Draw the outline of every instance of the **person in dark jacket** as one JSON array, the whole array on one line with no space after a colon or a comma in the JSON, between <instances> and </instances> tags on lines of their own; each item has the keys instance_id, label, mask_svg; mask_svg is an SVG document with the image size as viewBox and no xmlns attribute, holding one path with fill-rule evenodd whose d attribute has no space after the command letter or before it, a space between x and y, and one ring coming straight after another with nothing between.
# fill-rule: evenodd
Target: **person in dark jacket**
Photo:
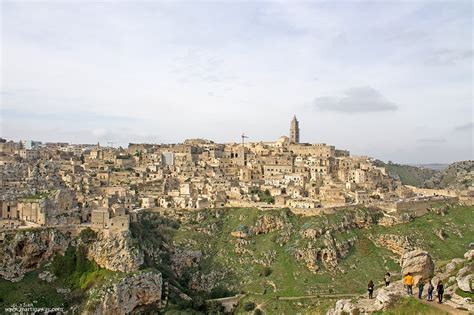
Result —
<instances>
[{"instance_id":1,"label":"person in dark jacket","mask_svg":"<svg viewBox=\"0 0 474 315\"><path fill-rule=\"evenodd\" d=\"M442 303L444 291L444 286L441 281L441 279L438 283L436 288L438 297L438 303Z\"/></svg>"},{"instance_id":2,"label":"person in dark jacket","mask_svg":"<svg viewBox=\"0 0 474 315\"><path fill-rule=\"evenodd\" d=\"M374 284L372 280L370 280L368 284L368 291L369 299L372 299L373 298Z\"/></svg>"},{"instance_id":3,"label":"person in dark jacket","mask_svg":"<svg viewBox=\"0 0 474 315\"><path fill-rule=\"evenodd\" d=\"M418 288L418 298L421 299L422 297L423 292L425 284L424 280L423 279L422 277L418 282L417 286Z\"/></svg>"},{"instance_id":4,"label":"person in dark jacket","mask_svg":"<svg viewBox=\"0 0 474 315\"><path fill-rule=\"evenodd\" d=\"M385 285L387 288L390 284L391 278L391 276L389 272L387 272L384 277Z\"/></svg>"}]
</instances>

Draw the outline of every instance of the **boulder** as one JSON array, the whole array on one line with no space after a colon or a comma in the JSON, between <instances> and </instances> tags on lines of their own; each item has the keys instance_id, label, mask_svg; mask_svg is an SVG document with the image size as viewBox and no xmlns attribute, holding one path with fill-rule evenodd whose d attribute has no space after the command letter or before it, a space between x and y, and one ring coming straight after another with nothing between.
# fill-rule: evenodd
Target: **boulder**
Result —
<instances>
[{"instance_id":1,"label":"boulder","mask_svg":"<svg viewBox=\"0 0 474 315\"><path fill-rule=\"evenodd\" d=\"M473 260L474 256L474 249L472 249L470 250L464 254L464 258L468 260L469 261Z\"/></svg>"},{"instance_id":2,"label":"boulder","mask_svg":"<svg viewBox=\"0 0 474 315\"><path fill-rule=\"evenodd\" d=\"M403 285L401 281L392 283L390 286L378 289L375 293L375 299L371 299L363 298L356 301L347 299L339 300L337 301L334 309L330 309L327 313L327 315L336 315L349 314L353 315L360 314L368 314L381 311L393 305L405 295Z\"/></svg>"},{"instance_id":3,"label":"boulder","mask_svg":"<svg viewBox=\"0 0 474 315\"><path fill-rule=\"evenodd\" d=\"M472 292L471 282L474 281L474 274L473 276L474 269L474 265L471 264L459 270L458 275L457 273L456 280L457 284L460 289L466 292Z\"/></svg>"},{"instance_id":4,"label":"boulder","mask_svg":"<svg viewBox=\"0 0 474 315\"><path fill-rule=\"evenodd\" d=\"M403 276L409 273L413 276L416 284L422 277L425 280L432 277L434 273L434 263L431 257L428 252L418 249L404 253L401 259L402 272Z\"/></svg>"},{"instance_id":5,"label":"boulder","mask_svg":"<svg viewBox=\"0 0 474 315\"><path fill-rule=\"evenodd\" d=\"M392 286L380 288L377 292L376 301L381 304L382 308L385 308L391 306L397 302L402 296L404 291L403 290L398 283L395 283L391 285ZM396 288L394 287L397 286Z\"/></svg>"},{"instance_id":6,"label":"boulder","mask_svg":"<svg viewBox=\"0 0 474 315\"><path fill-rule=\"evenodd\" d=\"M351 300L347 299L343 299L337 301L334 309L327 312L327 315L334 315L345 314L356 315L360 314L360 311L357 305L351 302Z\"/></svg>"},{"instance_id":7,"label":"boulder","mask_svg":"<svg viewBox=\"0 0 474 315\"><path fill-rule=\"evenodd\" d=\"M49 283L50 283L56 280L56 276L54 276L51 272L47 271L43 271L38 275L39 279L40 279Z\"/></svg>"}]
</instances>

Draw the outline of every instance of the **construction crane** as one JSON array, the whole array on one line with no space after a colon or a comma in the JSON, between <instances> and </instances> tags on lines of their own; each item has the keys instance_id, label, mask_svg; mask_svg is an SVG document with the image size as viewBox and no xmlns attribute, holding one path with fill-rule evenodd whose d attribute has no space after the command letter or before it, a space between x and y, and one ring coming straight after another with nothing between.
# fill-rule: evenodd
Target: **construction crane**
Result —
<instances>
[{"instance_id":1,"label":"construction crane","mask_svg":"<svg viewBox=\"0 0 474 315\"><path fill-rule=\"evenodd\" d=\"M245 146L245 138L248 138L248 136L246 136L243 132L241 136L242 140L242 146Z\"/></svg>"}]
</instances>

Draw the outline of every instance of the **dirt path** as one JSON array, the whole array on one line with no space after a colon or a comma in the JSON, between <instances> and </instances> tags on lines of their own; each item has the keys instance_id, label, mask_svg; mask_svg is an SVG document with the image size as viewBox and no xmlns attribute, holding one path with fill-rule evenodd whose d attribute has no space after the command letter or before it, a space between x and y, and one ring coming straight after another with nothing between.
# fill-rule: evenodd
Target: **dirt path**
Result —
<instances>
[{"instance_id":1,"label":"dirt path","mask_svg":"<svg viewBox=\"0 0 474 315\"><path fill-rule=\"evenodd\" d=\"M281 296L276 299L281 300L298 300L302 299L321 298L349 298L362 296L359 294L319 294L317 295L295 296Z\"/></svg>"},{"instance_id":2,"label":"dirt path","mask_svg":"<svg viewBox=\"0 0 474 315\"><path fill-rule=\"evenodd\" d=\"M445 312L449 314L458 315L462 315L469 314L469 312L467 311L460 310L452 307L446 304L440 304L436 301L430 301L432 302L427 301L424 299L420 299L419 301L426 305L436 308L441 311Z\"/></svg>"}]
</instances>

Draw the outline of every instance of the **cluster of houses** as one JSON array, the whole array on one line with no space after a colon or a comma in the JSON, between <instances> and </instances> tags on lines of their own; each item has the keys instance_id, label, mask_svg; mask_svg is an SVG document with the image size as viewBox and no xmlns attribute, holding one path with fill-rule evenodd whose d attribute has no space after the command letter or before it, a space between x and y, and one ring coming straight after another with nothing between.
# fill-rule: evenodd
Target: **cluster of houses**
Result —
<instances>
[{"instance_id":1,"label":"cluster of houses","mask_svg":"<svg viewBox=\"0 0 474 315\"><path fill-rule=\"evenodd\" d=\"M76 145L65 143L41 143L33 141L12 142L0 138L0 169L2 174L0 207L1 211L0 227L14 227L24 224L44 226L60 224L90 224L92 228L102 229L125 230L129 227L131 212L141 208L171 208L192 209L217 208L230 206L285 207L300 209L307 209L387 202L413 197L415 192L389 176L383 167L376 166L370 158L362 156L351 156L349 152L326 144L299 143L299 126L295 116L291 123L290 137L283 136L272 142L233 143L221 144L202 139L190 139L178 144L129 144L128 148L103 147L99 145Z\"/></svg>"}]
</instances>

